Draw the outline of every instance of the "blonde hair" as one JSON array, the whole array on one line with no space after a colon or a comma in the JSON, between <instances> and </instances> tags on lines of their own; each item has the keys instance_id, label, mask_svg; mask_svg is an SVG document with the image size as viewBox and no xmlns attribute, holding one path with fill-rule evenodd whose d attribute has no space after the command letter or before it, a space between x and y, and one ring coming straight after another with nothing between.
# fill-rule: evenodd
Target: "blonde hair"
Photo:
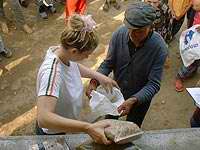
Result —
<instances>
[{"instance_id":1,"label":"blonde hair","mask_svg":"<svg viewBox=\"0 0 200 150\"><path fill-rule=\"evenodd\" d=\"M90 31L86 30L85 29L87 25L87 22L83 20L81 15L75 14L68 19L68 20L66 29L62 32L60 40L62 45L65 49L72 48L76 48L81 52L89 50L93 50L97 47L99 42L98 39L96 32L94 28L90 28L92 29Z\"/></svg>"}]
</instances>

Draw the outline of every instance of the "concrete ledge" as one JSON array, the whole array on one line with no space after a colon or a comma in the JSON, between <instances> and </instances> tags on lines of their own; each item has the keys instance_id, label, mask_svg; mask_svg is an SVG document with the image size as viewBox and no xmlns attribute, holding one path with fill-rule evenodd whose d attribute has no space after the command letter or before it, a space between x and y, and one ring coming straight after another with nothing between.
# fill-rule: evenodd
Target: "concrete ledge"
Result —
<instances>
[{"instance_id":1,"label":"concrete ledge","mask_svg":"<svg viewBox=\"0 0 200 150\"><path fill-rule=\"evenodd\" d=\"M189 128L187 129L176 129L164 130L150 131L146 131L143 136L139 139L133 142L135 145L143 150L196 150L200 149L200 128ZM77 146L82 143L90 139L89 135L83 134L68 134L70 135L43 136L20 136L0 137L0 149L3 150L29 150L31 146L40 143L44 142L53 143L57 142L67 149L65 144L67 143L72 150ZM128 150L129 148L125 148L121 146L116 146L117 145L112 147L111 145L110 149L114 149L116 150L116 147L120 149Z\"/></svg>"}]
</instances>

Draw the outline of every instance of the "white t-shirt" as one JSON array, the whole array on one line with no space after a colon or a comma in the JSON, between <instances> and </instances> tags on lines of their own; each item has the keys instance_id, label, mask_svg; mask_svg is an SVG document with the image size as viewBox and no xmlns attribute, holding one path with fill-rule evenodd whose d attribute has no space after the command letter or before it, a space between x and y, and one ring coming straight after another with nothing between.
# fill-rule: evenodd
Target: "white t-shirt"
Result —
<instances>
[{"instance_id":1,"label":"white t-shirt","mask_svg":"<svg viewBox=\"0 0 200 150\"><path fill-rule=\"evenodd\" d=\"M80 72L77 63L70 61L70 65L68 66L61 62L61 60L55 55L53 51L59 47L57 46L52 46L54 47L50 47L40 68L38 73L37 80L37 96L52 96L57 98L56 110L55 113L66 118L74 119L78 119L82 105L83 84L82 84ZM42 129L46 133L58 133L58 132L47 129Z\"/></svg>"}]
</instances>

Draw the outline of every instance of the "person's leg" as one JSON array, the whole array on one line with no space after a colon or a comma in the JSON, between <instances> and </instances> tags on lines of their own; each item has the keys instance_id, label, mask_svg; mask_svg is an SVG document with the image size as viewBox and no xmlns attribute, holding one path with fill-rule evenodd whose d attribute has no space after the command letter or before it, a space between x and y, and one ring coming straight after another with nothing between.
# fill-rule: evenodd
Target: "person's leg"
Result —
<instances>
[{"instance_id":1,"label":"person's leg","mask_svg":"<svg viewBox=\"0 0 200 150\"><path fill-rule=\"evenodd\" d=\"M45 3L44 5L43 0L36 0L36 3L38 7L38 12L40 17L44 19L48 19L47 10L47 6L45 6Z\"/></svg>"},{"instance_id":2,"label":"person's leg","mask_svg":"<svg viewBox=\"0 0 200 150\"><path fill-rule=\"evenodd\" d=\"M74 13L76 12L77 8L77 4L79 0L66 0L66 9L65 7L66 14L66 18L70 16Z\"/></svg>"},{"instance_id":3,"label":"person's leg","mask_svg":"<svg viewBox=\"0 0 200 150\"><path fill-rule=\"evenodd\" d=\"M193 114L190 120L190 123L192 128L199 127L200 127L200 108L196 107L196 109Z\"/></svg>"},{"instance_id":4,"label":"person's leg","mask_svg":"<svg viewBox=\"0 0 200 150\"><path fill-rule=\"evenodd\" d=\"M55 9L53 0L48 0L48 6L49 4L48 9L51 13L56 13L56 7Z\"/></svg>"},{"instance_id":5,"label":"person's leg","mask_svg":"<svg viewBox=\"0 0 200 150\"><path fill-rule=\"evenodd\" d=\"M105 0L104 4L103 5L103 10L106 12L108 12L110 8L110 0Z\"/></svg>"},{"instance_id":6,"label":"person's leg","mask_svg":"<svg viewBox=\"0 0 200 150\"><path fill-rule=\"evenodd\" d=\"M8 58L12 56L12 54L11 50L5 47L4 44L2 37L0 35L0 54L7 58Z\"/></svg>"},{"instance_id":7,"label":"person's leg","mask_svg":"<svg viewBox=\"0 0 200 150\"><path fill-rule=\"evenodd\" d=\"M194 120L193 116L190 120L190 122L191 128L195 128L200 127L200 123L199 123L195 120Z\"/></svg>"},{"instance_id":8,"label":"person's leg","mask_svg":"<svg viewBox=\"0 0 200 150\"><path fill-rule=\"evenodd\" d=\"M110 0L111 5L117 10L119 10L121 8L118 2L116 1L118 0Z\"/></svg>"},{"instance_id":9,"label":"person's leg","mask_svg":"<svg viewBox=\"0 0 200 150\"><path fill-rule=\"evenodd\" d=\"M13 15L14 15L17 26L22 28L25 23L24 14L23 16L22 9L21 8L18 0L10 0L13 13Z\"/></svg>"},{"instance_id":10,"label":"person's leg","mask_svg":"<svg viewBox=\"0 0 200 150\"><path fill-rule=\"evenodd\" d=\"M127 121L130 121L136 123L140 128L141 126L143 121L148 110L150 106L150 105L149 103L145 103L143 104L142 104L136 107L133 107L127 117Z\"/></svg>"},{"instance_id":11,"label":"person's leg","mask_svg":"<svg viewBox=\"0 0 200 150\"><path fill-rule=\"evenodd\" d=\"M0 35L0 53L4 52L5 50L5 49L2 37Z\"/></svg>"},{"instance_id":12,"label":"person's leg","mask_svg":"<svg viewBox=\"0 0 200 150\"><path fill-rule=\"evenodd\" d=\"M18 0L10 0L13 13L13 15L14 15L17 27L22 29L27 33L32 33L32 29L25 23L25 19L23 14L22 11L21 7Z\"/></svg>"},{"instance_id":13,"label":"person's leg","mask_svg":"<svg viewBox=\"0 0 200 150\"><path fill-rule=\"evenodd\" d=\"M3 4L4 0L0 0L0 17L1 19L5 17L4 9L3 8Z\"/></svg>"},{"instance_id":14,"label":"person's leg","mask_svg":"<svg viewBox=\"0 0 200 150\"><path fill-rule=\"evenodd\" d=\"M29 4L29 0L19 0L20 5L26 8L27 8Z\"/></svg>"},{"instance_id":15,"label":"person's leg","mask_svg":"<svg viewBox=\"0 0 200 150\"><path fill-rule=\"evenodd\" d=\"M85 12L86 8L86 0L79 0L77 3L77 8L76 12L82 14L82 16Z\"/></svg>"},{"instance_id":16,"label":"person's leg","mask_svg":"<svg viewBox=\"0 0 200 150\"><path fill-rule=\"evenodd\" d=\"M8 34L9 30L7 25L7 21L3 7L3 4L4 0L0 0L0 20L1 26L3 33Z\"/></svg>"},{"instance_id":17,"label":"person's leg","mask_svg":"<svg viewBox=\"0 0 200 150\"><path fill-rule=\"evenodd\" d=\"M184 80L192 76L197 71L198 67L198 66L195 61L194 63L189 66L189 67L182 66L178 73L176 77L175 86L177 92L182 92L184 90L183 85L183 80Z\"/></svg>"}]
</instances>

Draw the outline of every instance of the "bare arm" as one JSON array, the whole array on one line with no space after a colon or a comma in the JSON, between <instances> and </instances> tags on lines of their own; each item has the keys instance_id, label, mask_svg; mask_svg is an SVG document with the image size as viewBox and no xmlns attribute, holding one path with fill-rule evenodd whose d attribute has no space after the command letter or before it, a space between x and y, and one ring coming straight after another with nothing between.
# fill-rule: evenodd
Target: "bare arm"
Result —
<instances>
[{"instance_id":1,"label":"bare arm","mask_svg":"<svg viewBox=\"0 0 200 150\"><path fill-rule=\"evenodd\" d=\"M88 128L90 124L88 123L74 120L65 118L56 114L55 113L55 108L57 101L58 100L54 97L48 96L40 96L38 99L37 103L38 115L37 113L38 122L39 126L43 128L54 129L63 132L87 132L87 128Z\"/></svg>"},{"instance_id":2,"label":"bare arm","mask_svg":"<svg viewBox=\"0 0 200 150\"><path fill-rule=\"evenodd\" d=\"M84 66L85 65L79 64L78 64L81 75L83 78L93 78L97 80L101 77L107 77L102 74L98 72L94 71L89 68Z\"/></svg>"},{"instance_id":3,"label":"bare arm","mask_svg":"<svg viewBox=\"0 0 200 150\"><path fill-rule=\"evenodd\" d=\"M55 112L55 108L57 100L57 98L49 96L41 96L38 98L37 105L37 112L38 110L37 116L37 120L40 128L45 128L57 130L61 132L84 132L90 135L96 143L105 144L111 144L111 141L108 141L104 133L104 128L108 127L109 125L108 123L100 122L99 122L92 124L84 122L71 119L68 119L58 115Z\"/></svg>"}]
</instances>

